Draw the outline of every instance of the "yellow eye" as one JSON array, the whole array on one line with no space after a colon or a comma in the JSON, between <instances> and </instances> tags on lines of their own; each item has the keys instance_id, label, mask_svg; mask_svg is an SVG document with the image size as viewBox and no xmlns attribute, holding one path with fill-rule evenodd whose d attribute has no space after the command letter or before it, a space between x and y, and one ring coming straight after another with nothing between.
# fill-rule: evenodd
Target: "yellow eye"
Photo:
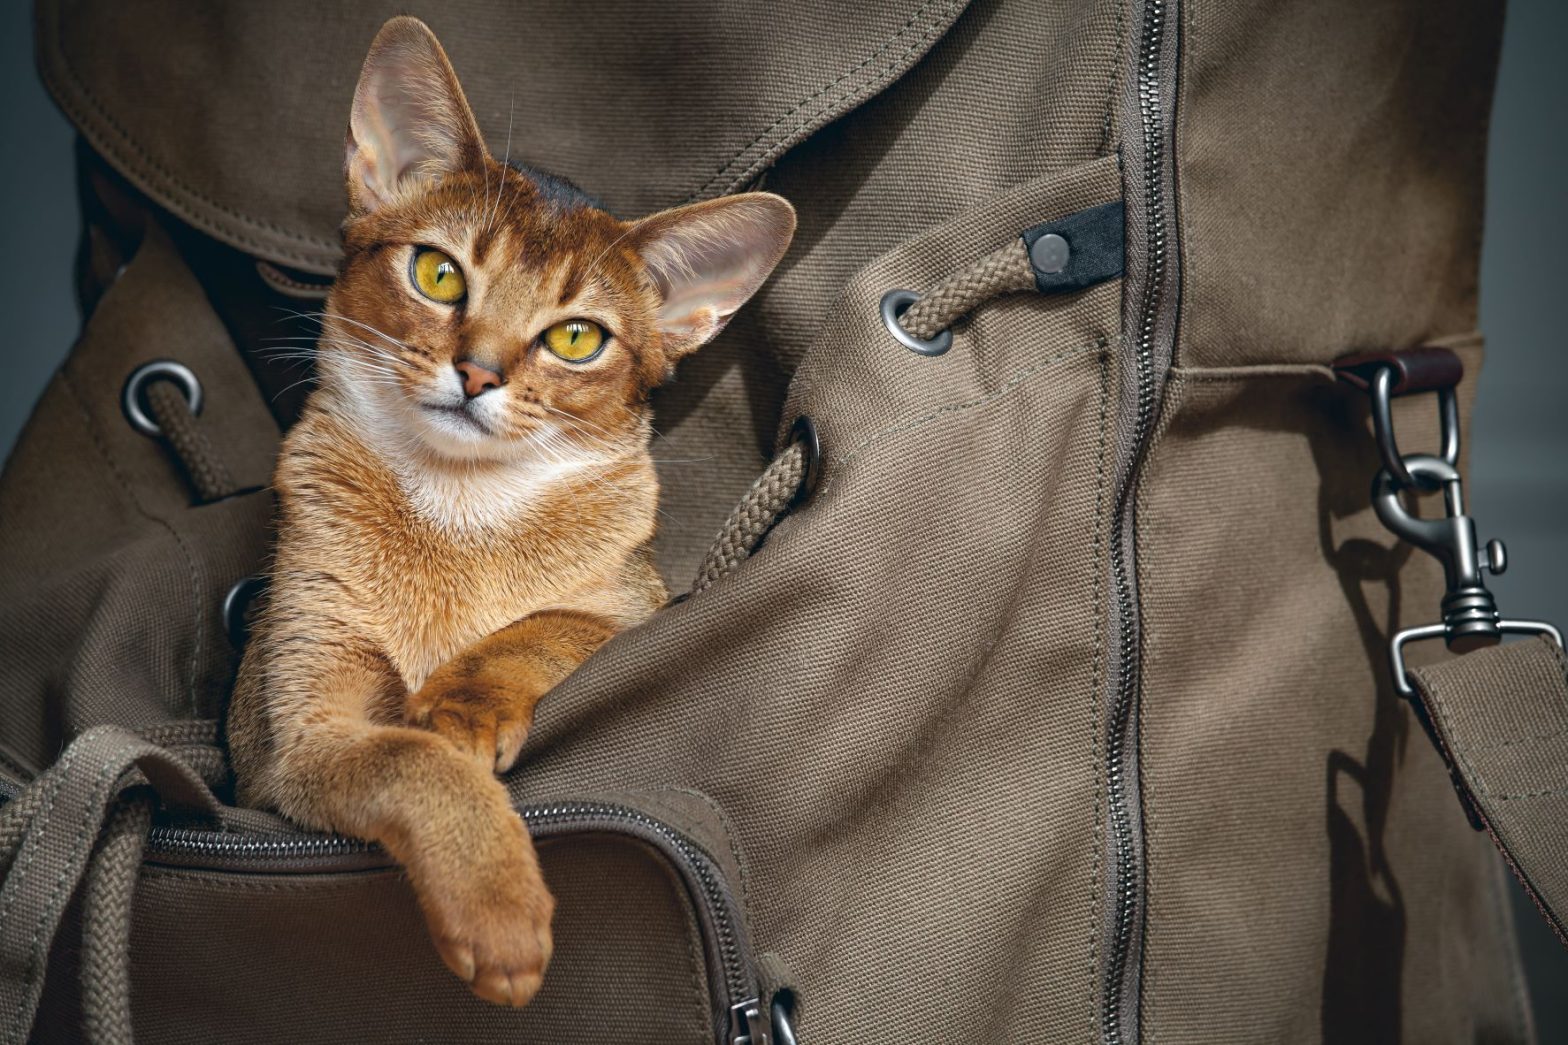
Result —
<instances>
[{"instance_id":1,"label":"yellow eye","mask_svg":"<svg viewBox=\"0 0 1568 1045\"><path fill-rule=\"evenodd\" d=\"M452 258L443 252L430 248L418 248L410 261L410 278L420 293L433 301L451 304L459 301L466 295L466 282L460 269Z\"/></svg>"},{"instance_id":2,"label":"yellow eye","mask_svg":"<svg viewBox=\"0 0 1568 1045\"><path fill-rule=\"evenodd\" d=\"M596 356L602 347L605 337L603 329L591 321L583 319L574 319L559 323L547 329L543 335L544 344L553 354L566 361L577 363L584 362Z\"/></svg>"}]
</instances>

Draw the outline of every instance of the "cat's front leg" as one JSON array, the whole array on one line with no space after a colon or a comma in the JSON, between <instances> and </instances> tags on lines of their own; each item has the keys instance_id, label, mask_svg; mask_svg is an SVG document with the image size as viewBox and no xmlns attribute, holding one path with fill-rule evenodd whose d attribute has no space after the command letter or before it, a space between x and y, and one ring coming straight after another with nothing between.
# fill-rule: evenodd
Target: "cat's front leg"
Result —
<instances>
[{"instance_id":1,"label":"cat's front leg","mask_svg":"<svg viewBox=\"0 0 1568 1045\"><path fill-rule=\"evenodd\" d=\"M407 701L406 718L409 723L439 733L474 758L502 773L514 765L526 737L539 699L615 633L614 625L597 615L569 610L545 610L528 616L471 645L435 671Z\"/></svg>"}]
</instances>

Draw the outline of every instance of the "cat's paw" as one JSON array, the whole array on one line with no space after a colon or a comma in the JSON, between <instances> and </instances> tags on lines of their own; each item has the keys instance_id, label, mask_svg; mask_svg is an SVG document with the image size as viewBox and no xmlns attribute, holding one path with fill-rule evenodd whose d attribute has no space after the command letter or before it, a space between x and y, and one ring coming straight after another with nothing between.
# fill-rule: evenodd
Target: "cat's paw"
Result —
<instances>
[{"instance_id":1,"label":"cat's paw","mask_svg":"<svg viewBox=\"0 0 1568 1045\"><path fill-rule=\"evenodd\" d=\"M516 762L531 725L537 695L520 693L515 688L498 686L470 678L453 678L437 675L409 697L406 707L406 719L412 725L433 731L445 737L462 751L499 773L509 770Z\"/></svg>"},{"instance_id":2,"label":"cat's paw","mask_svg":"<svg viewBox=\"0 0 1568 1045\"><path fill-rule=\"evenodd\" d=\"M554 946L551 931L554 902L531 855L519 852L518 859L505 861L472 878L457 875L420 897L431 936L442 961L479 997L496 1004L522 1007L538 992Z\"/></svg>"}]
</instances>

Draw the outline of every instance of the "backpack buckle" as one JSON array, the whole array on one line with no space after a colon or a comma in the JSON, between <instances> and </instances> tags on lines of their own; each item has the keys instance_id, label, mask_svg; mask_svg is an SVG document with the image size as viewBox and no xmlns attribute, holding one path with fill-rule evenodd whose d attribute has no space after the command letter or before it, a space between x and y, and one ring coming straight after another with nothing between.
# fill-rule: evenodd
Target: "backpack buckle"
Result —
<instances>
[{"instance_id":1,"label":"backpack buckle","mask_svg":"<svg viewBox=\"0 0 1568 1045\"><path fill-rule=\"evenodd\" d=\"M1483 578L1483 571L1500 576L1508 566L1505 546L1497 538L1479 546L1474 519L1466 512L1459 469L1460 427L1455 387L1464 374L1461 360L1451 350L1430 345L1408 350L1356 356L1334 363L1338 377L1368 392L1376 441L1383 466L1372 480L1371 503L1379 519L1395 535L1434 556L1444 565L1446 591L1441 603L1442 622L1400 630L1390 642L1390 658L1395 688L1407 700L1415 695L1405 670L1404 648L1408 643L1442 637L1450 650L1460 654L1499 643L1504 634L1545 634L1562 646L1561 632L1544 621L1504 620ZM1394 431L1391 402L1398 395L1436 392L1441 429L1440 455L1401 453ZM1404 492L1443 492L1444 517L1425 520L1405 507Z\"/></svg>"}]
</instances>

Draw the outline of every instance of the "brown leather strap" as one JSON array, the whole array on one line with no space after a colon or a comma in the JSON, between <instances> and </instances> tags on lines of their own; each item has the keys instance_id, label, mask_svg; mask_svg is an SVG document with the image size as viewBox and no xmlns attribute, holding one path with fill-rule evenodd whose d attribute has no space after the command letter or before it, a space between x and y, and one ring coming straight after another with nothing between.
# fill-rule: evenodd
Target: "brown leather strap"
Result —
<instances>
[{"instance_id":1,"label":"brown leather strap","mask_svg":"<svg viewBox=\"0 0 1568 1045\"><path fill-rule=\"evenodd\" d=\"M1562 649L1548 639L1540 638L1482 650L1408 673L1431 723L1445 759L1462 782L1481 822L1544 917L1565 944L1568 939L1568 767L1568 668Z\"/></svg>"}]
</instances>

